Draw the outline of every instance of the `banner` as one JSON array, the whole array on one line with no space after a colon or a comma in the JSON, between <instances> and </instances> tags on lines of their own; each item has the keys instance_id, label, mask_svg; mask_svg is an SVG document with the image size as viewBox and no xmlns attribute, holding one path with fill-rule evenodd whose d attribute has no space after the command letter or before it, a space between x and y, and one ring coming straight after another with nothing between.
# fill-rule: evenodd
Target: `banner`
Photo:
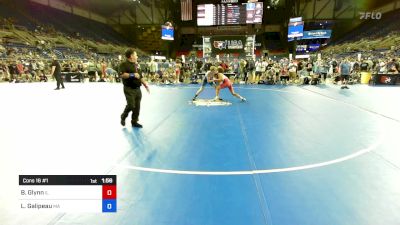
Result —
<instances>
[{"instance_id":1,"label":"banner","mask_svg":"<svg viewBox=\"0 0 400 225\"><path fill-rule=\"evenodd\" d=\"M331 36L332 30L311 30L309 31L304 31L303 37L300 39L313 39L326 38L330 38Z\"/></svg>"},{"instance_id":2,"label":"banner","mask_svg":"<svg viewBox=\"0 0 400 225\"><path fill-rule=\"evenodd\" d=\"M82 73L70 72L62 72L62 75L66 76L65 77L65 81L68 82L83 82L83 77L84 77Z\"/></svg>"},{"instance_id":3,"label":"banner","mask_svg":"<svg viewBox=\"0 0 400 225\"><path fill-rule=\"evenodd\" d=\"M320 48L320 44L309 44L308 46L308 50L312 52L316 51Z\"/></svg>"},{"instance_id":4,"label":"banner","mask_svg":"<svg viewBox=\"0 0 400 225\"><path fill-rule=\"evenodd\" d=\"M305 52L307 49L307 45L297 45L296 48L296 52Z\"/></svg>"},{"instance_id":5,"label":"banner","mask_svg":"<svg viewBox=\"0 0 400 225\"><path fill-rule=\"evenodd\" d=\"M188 21L192 20L192 0L181 0L181 20L184 21Z\"/></svg>"},{"instance_id":6,"label":"banner","mask_svg":"<svg viewBox=\"0 0 400 225\"><path fill-rule=\"evenodd\" d=\"M244 36L212 36L210 39L212 51L213 54L226 53L243 53L246 41L246 37Z\"/></svg>"},{"instance_id":7,"label":"banner","mask_svg":"<svg viewBox=\"0 0 400 225\"><path fill-rule=\"evenodd\" d=\"M391 85L395 85L400 82L400 74L374 74L373 76L373 80L374 84Z\"/></svg>"}]
</instances>

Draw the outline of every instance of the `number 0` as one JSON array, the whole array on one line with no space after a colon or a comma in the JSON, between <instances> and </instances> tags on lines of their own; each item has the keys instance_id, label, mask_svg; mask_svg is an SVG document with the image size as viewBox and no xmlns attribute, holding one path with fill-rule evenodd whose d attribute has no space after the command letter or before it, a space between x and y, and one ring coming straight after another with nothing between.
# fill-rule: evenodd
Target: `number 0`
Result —
<instances>
[{"instance_id":1,"label":"number 0","mask_svg":"<svg viewBox=\"0 0 400 225\"><path fill-rule=\"evenodd\" d=\"M112 190L107 190L107 195L111 196L112 194Z\"/></svg>"},{"instance_id":2,"label":"number 0","mask_svg":"<svg viewBox=\"0 0 400 225\"><path fill-rule=\"evenodd\" d=\"M112 209L112 204L107 204L107 209Z\"/></svg>"}]
</instances>

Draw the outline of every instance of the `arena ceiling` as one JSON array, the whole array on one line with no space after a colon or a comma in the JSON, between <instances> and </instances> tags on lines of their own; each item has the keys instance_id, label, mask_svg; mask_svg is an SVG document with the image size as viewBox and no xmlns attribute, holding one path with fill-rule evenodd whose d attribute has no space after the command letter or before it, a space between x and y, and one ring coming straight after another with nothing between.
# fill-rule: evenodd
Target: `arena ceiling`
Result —
<instances>
[{"instance_id":1,"label":"arena ceiling","mask_svg":"<svg viewBox=\"0 0 400 225\"><path fill-rule=\"evenodd\" d=\"M124 11L130 7L134 7L139 2L145 6L149 6L150 5L152 1L150 0L135 0L137 1L131 0L61 0L61 1L71 5L77 6L87 10L93 12L97 13L105 17L108 17L114 14L119 12Z\"/></svg>"},{"instance_id":2,"label":"arena ceiling","mask_svg":"<svg viewBox=\"0 0 400 225\"><path fill-rule=\"evenodd\" d=\"M99 14L106 17L113 15L116 13L126 10L130 7L134 7L140 1L140 4L147 6L151 5L152 0L61 0L62 1L69 4L74 5ZM373 9L395 1L396 0L349 0L357 4L358 8L369 9ZM193 0L194 4L206 3L215 2L220 2L220 0ZM270 3L275 2L278 0L258 0L260 1L267 2L267 4L272 4ZM164 2L169 0L155 0L157 5ZM301 2L310 2L314 0L298 0ZM336 2L340 4L341 1L350 1L348 0L336 0ZM287 1L285 0L279 0L278 2L281 4ZM245 0L238 0L241 2ZM178 0L172 0L175 1L180 1Z\"/></svg>"},{"instance_id":3,"label":"arena ceiling","mask_svg":"<svg viewBox=\"0 0 400 225\"><path fill-rule=\"evenodd\" d=\"M395 2L395 0L353 0L356 2L362 7L365 7L367 9L375 9L379 7L383 6L389 3Z\"/></svg>"},{"instance_id":4,"label":"arena ceiling","mask_svg":"<svg viewBox=\"0 0 400 225\"><path fill-rule=\"evenodd\" d=\"M397 0L335 0L336 4L341 4L341 2L351 2L355 4L358 8L363 9L367 9L372 10L385 5L391 3L395 2ZM301 2L312 2L315 0L298 0ZM316 0L318 1L320 0Z\"/></svg>"}]
</instances>

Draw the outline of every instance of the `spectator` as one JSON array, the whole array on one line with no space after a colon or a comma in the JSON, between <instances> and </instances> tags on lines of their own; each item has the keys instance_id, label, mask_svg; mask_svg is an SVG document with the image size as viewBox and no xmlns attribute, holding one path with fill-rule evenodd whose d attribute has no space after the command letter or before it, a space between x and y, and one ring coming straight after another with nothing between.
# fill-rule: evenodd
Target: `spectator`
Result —
<instances>
[{"instance_id":1,"label":"spectator","mask_svg":"<svg viewBox=\"0 0 400 225\"><path fill-rule=\"evenodd\" d=\"M361 72L367 72L369 69L369 64L365 61L367 60L363 60L360 65L360 68Z\"/></svg>"},{"instance_id":2,"label":"spectator","mask_svg":"<svg viewBox=\"0 0 400 225\"><path fill-rule=\"evenodd\" d=\"M289 74L289 81L293 83L296 81L297 77L297 67L296 63L292 60L289 64L288 68Z\"/></svg>"},{"instance_id":3,"label":"spectator","mask_svg":"<svg viewBox=\"0 0 400 225\"><path fill-rule=\"evenodd\" d=\"M350 77L351 65L348 60L349 59L345 59L340 65L340 72L342 81L342 85L341 89L350 89L347 87L347 83Z\"/></svg>"}]
</instances>

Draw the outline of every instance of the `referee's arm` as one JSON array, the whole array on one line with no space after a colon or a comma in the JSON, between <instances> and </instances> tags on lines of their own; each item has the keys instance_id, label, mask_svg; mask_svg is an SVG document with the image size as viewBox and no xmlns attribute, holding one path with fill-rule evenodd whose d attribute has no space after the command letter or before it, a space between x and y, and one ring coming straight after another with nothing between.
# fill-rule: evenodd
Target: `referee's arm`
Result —
<instances>
[{"instance_id":1,"label":"referee's arm","mask_svg":"<svg viewBox=\"0 0 400 225\"><path fill-rule=\"evenodd\" d=\"M150 94L150 91L149 87L142 74L142 71L139 67L137 70L137 73L135 73L135 78L140 79L140 80L142 84L145 88L148 93Z\"/></svg>"},{"instance_id":2,"label":"referee's arm","mask_svg":"<svg viewBox=\"0 0 400 225\"><path fill-rule=\"evenodd\" d=\"M121 63L119 67L119 72L120 78L124 79L128 79L130 76L130 74L126 72L127 70L126 65L125 67L125 63Z\"/></svg>"},{"instance_id":3,"label":"referee's arm","mask_svg":"<svg viewBox=\"0 0 400 225\"><path fill-rule=\"evenodd\" d=\"M51 75L53 78L54 75L54 71L55 73L56 66L52 66L51 69Z\"/></svg>"}]
</instances>

